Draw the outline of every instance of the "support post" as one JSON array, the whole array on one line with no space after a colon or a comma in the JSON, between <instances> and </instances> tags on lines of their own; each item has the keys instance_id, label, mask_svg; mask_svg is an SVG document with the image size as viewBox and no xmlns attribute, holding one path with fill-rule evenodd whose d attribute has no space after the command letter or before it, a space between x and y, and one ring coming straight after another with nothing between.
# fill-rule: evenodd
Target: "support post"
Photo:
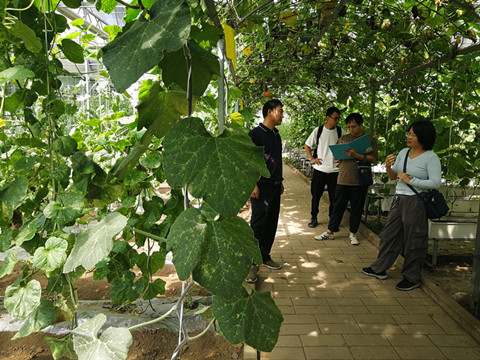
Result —
<instances>
[{"instance_id":1,"label":"support post","mask_svg":"<svg viewBox=\"0 0 480 360\"><path fill-rule=\"evenodd\" d=\"M374 131L375 113L376 97L376 88L374 87L372 87L371 99L370 118L370 135L374 136L373 135Z\"/></svg>"},{"instance_id":2,"label":"support post","mask_svg":"<svg viewBox=\"0 0 480 360\"><path fill-rule=\"evenodd\" d=\"M477 223L475 244L473 256L472 274L470 292L473 298L474 302L478 304L480 301L480 210L477 219Z\"/></svg>"},{"instance_id":3,"label":"support post","mask_svg":"<svg viewBox=\"0 0 480 360\"><path fill-rule=\"evenodd\" d=\"M225 55L226 54L225 49L225 41L222 36L218 42L218 54L220 69L220 75L218 79L218 131L219 135L223 133L224 130L226 106L225 105L225 97L224 73L225 69L224 65Z\"/></svg>"}]
</instances>

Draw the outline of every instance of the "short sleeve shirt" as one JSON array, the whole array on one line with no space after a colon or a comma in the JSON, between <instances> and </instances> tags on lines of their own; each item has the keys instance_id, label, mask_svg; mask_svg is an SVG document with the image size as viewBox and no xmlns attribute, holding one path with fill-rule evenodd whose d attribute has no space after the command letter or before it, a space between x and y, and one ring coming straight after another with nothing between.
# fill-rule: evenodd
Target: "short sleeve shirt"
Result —
<instances>
[{"instance_id":1,"label":"short sleeve shirt","mask_svg":"<svg viewBox=\"0 0 480 360\"><path fill-rule=\"evenodd\" d=\"M249 132L249 136L250 136L255 145L264 147L264 156L265 162L270 173L270 180L283 180L282 155L282 141L279 132L275 127L273 130L270 129L262 123L261 123Z\"/></svg>"},{"instance_id":2,"label":"short sleeve shirt","mask_svg":"<svg viewBox=\"0 0 480 360\"><path fill-rule=\"evenodd\" d=\"M344 160L339 160L339 174L337 184L341 185L354 186L358 186L358 166L357 164L358 160L354 159L348 159ZM378 157L378 148L377 141L370 135L368 135L372 146L370 151L367 152L368 155L371 155L377 159ZM341 137L338 141L339 144L344 143L348 143L365 134L355 137L352 134L348 134Z\"/></svg>"},{"instance_id":3,"label":"short sleeve shirt","mask_svg":"<svg viewBox=\"0 0 480 360\"><path fill-rule=\"evenodd\" d=\"M311 148L315 146L317 147L317 157L323 161L321 165L314 164L313 167L316 170L326 173L331 173L340 171L329 147L329 145L333 145L337 143L338 139L338 133L336 128L332 129L328 129L323 125L323 129L319 139L319 144L316 144L317 134L319 130L319 126L312 132L304 144ZM343 135L343 128L342 133Z\"/></svg>"}]
</instances>

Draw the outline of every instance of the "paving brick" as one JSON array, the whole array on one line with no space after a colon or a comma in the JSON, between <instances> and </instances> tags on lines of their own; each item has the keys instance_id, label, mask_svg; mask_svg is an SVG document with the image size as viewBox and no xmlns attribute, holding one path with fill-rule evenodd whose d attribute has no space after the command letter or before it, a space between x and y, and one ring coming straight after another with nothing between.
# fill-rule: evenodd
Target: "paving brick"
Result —
<instances>
[{"instance_id":1,"label":"paving brick","mask_svg":"<svg viewBox=\"0 0 480 360\"><path fill-rule=\"evenodd\" d=\"M445 332L443 328L438 325L434 324L402 324L400 326L406 334L445 334Z\"/></svg>"},{"instance_id":2,"label":"paving brick","mask_svg":"<svg viewBox=\"0 0 480 360\"><path fill-rule=\"evenodd\" d=\"M344 346L346 343L343 336L339 334L317 334L315 335L302 335L301 340L304 347L332 346Z\"/></svg>"},{"instance_id":3,"label":"paving brick","mask_svg":"<svg viewBox=\"0 0 480 360\"><path fill-rule=\"evenodd\" d=\"M338 297L342 297L340 290L336 290L328 289L329 290L323 289L308 289L308 295L313 298L316 297L327 298Z\"/></svg>"},{"instance_id":4,"label":"paving brick","mask_svg":"<svg viewBox=\"0 0 480 360\"><path fill-rule=\"evenodd\" d=\"M324 314L320 315L316 315L315 317L317 322L320 324L340 323L347 324L356 324L355 318L350 314Z\"/></svg>"},{"instance_id":5,"label":"paving brick","mask_svg":"<svg viewBox=\"0 0 480 360\"><path fill-rule=\"evenodd\" d=\"M338 298L327 298L327 303L333 306L334 305L350 305L363 306L364 304L361 299L357 298L340 298L336 297Z\"/></svg>"},{"instance_id":6,"label":"paving brick","mask_svg":"<svg viewBox=\"0 0 480 360\"><path fill-rule=\"evenodd\" d=\"M314 334L319 334L321 333L319 328L317 324L311 323L307 323L309 324L285 324L281 326L280 333L282 335L306 335L311 333Z\"/></svg>"},{"instance_id":7,"label":"paving brick","mask_svg":"<svg viewBox=\"0 0 480 360\"><path fill-rule=\"evenodd\" d=\"M444 314L439 314L441 315L434 315L431 317L434 322L441 326L444 331L448 334L465 334L465 332L463 328L456 322L450 317Z\"/></svg>"},{"instance_id":8,"label":"paving brick","mask_svg":"<svg viewBox=\"0 0 480 360\"><path fill-rule=\"evenodd\" d=\"M427 360L432 359L437 360L446 359L443 353L436 347L414 347L406 346L404 347L395 347L396 352L398 353L401 359L422 360Z\"/></svg>"},{"instance_id":9,"label":"paving brick","mask_svg":"<svg viewBox=\"0 0 480 360\"><path fill-rule=\"evenodd\" d=\"M342 296L345 297L366 298L373 298L377 296L369 289L363 290L355 290L345 289L341 289Z\"/></svg>"},{"instance_id":10,"label":"paving brick","mask_svg":"<svg viewBox=\"0 0 480 360\"><path fill-rule=\"evenodd\" d=\"M429 346L433 346L432 342L428 336L419 334L410 335L396 334L386 335L386 337L390 342L394 346L409 346L413 347L420 346L428 347Z\"/></svg>"},{"instance_id":11,"label":"paving brick","mask_svg":"<svg viewBox=\"0 0 480 360\"><path fill-rule=\"evenodd\" d=\"M303 347L302 340L301 342L301 337L297 335L287 335L285 336L279 336L278 341L276 345L276 347L294 347L298 349L299 348Z\"/></svg>"},{"instance_id":12,"label":"paving brick","mask_svg":"<svg viewBox=\"0 0 480 360\"><path fill-rule=\"evenodd\" d=\"M302 360L307 359L302 348L288 347L277 347L270 353L261 353L260 358L263 360L290 360L295 359Z\"/></svg>"},{"instance_id":13,"label":"paving brick","mask_svg":"<svg viewBox=\"0 0 480 360\"><path fill-rule=\"evenodd\" d=\"M413 298L399 298L397 299L400 304L406 307L421 306L436 306L436 303L430 298L420 297L417 297Z\"/></svg>"},{"instance_id":14,"label":"paving brick","mask_svg":"<svg viewBox=\"0 0 480 360\"><path fill-rule=\"evenodd\" d=\"M444 312L437 304L429 306L427 305L423 306L421 305L407 306L403 307L411 314L443 314Z\"/></svg>"},{"instance_id":15,"label":"paving brick","mask_svg":"<svg viewBox=\"0 0 480 360\"><path fill-rule=\"evenodd\" d=\"M477 343L471 338L467 336L463 335L429 335L430 339L432 340L434 344L440 347L476 347L480 350Z\"/></svg>"},{"instance_id":16,"label":"paving brick","mask_svg":"<svg viewBox=\"0 0 480 360\"><path fill-rule=\"evenodd\" d=\"M331 307L328 305L316 305L312 306L295 306L295 312L300 315L303 314L317 315L318 314L333 314Z\"/></svg>"},{"instance_id":17,"label":"paving brick","mask_svg":"<svg viewBox=\"0 0 480 360\"><path fill-rule=\"evenodd\" d=\"M307 306L324 305L328 305L327 298L293 298L292 301L294 306Z\"/></svg>"},{"instance_id":18,"label":"paving brick","mask_svg":"<svg viewBox=\"0 0 480 360\"><path fill-rule=\"evenodd\" d=\"M370 306L367 306L371 313L374 314L406 314L407 310L402 306L398 305L374 305Z\"/></svg>"},{"instance_id":19,"label":"paving brick","mask_svg":"<svg viewBox=\"0 0 480 360\"><path fill-rule=\"evenodd\" d=\"M316 324L317 322L315 316L311 316L310 314L303 315L297 314L291 315L287 315L283 314L284 318L284 324L299 324L312 323Z\"/></svg>"},{"instance_id":20,"label":"paving brick","mask_svg":"<svg viewBox=\"0 0 480 360\"><path fill-rule=\"evenodd\" d=\"M371 314L371 313L366 306L362 305L352 305L354 306L346 305L331 305L332 312L335 314Z\"/></svg>"},{"instance_id":21,"label":"paving brick","mask_svg":"<svg viewBox=\"0 0 480 360\"><path fill-rule=\"evenodd\" d=\"M442 347L438 349L450 360L476 360L480 359L480 350L477 346L477 348L469 348L447 347Z\"/></svg>"},{"instance_id":22,"label":"paving brick","mask_svg":"<svg viewBox=\"0 0 480 360\"><path fill-rule=\"evenodd\" d=\"M400 305L399 301L395 298L380 298L376 297L374 298L370 298L362 299L362 301L365 305L374 306L376 305L387 306L387 305L400 306Z\"/></svg>"},{"instance_id":23,"label":"paving brick","mask_svg":"<svg viewBox=\"0 0 480 360\"><path fill-rule=\"evenodd\" d=\"M355 314L354 317L358 324L394 324L396 323L394 319L391 315L387 314Z\"/></svg>"},{"instance_id":24,"label":"paving brick","mask_svg":"<svg viewBox=\"0 0 480 360\"><path fill-rule=\"evenodd\" d=\"M390 347L391 345L386 337L382 335L358 335L360 334L352 335L347 334L342 336L345 340L345 341L348 346L354 346L358 347L361 346L371 347L369 346L375 347L379 346Z\"/></svg>"},{"instance_id":25,"label":"paving brick","mask_svg":"<svg viewBox=\"0 0 480 360\"><path fill-rule=\"evenodd\" d=\"M393 314L391 315L397 323L402 324L434 324L435 322L432 316L424 314L426 315L419 314L415 315L407 314Z\"/></svg>"},{"instance_id":26,"label":"paving brick","mask_svg":"<svg viewBox=\"0 0 480 360\"><path fill-rule=\"evenodd\" d=\"M304 350L307 360L320 360L322 359L337 360L354 359L348 348L344 347L339 347L331 346L329 347L305 347ZM296 359L293 358L289 360Z\"/></svg>"},{"instance_id":27,"label":"paving brick","mask_svg":"<svg viewBox=\"0 0 480 360\"><path fill-rule=\"evenodd\" d=\"M354 324L347 324L337 323L333 324L331 323L329 324L319 324L319 328L320 328L322 334L360 334L363 332L362 331L358 325Z\"/></svg>"},{"instance_id":28,"label":"paving brick","mask_svg":"<svg viewBox=\"0 0 480 360\"><path fill-rule=\"evenodd\" d=\"M379 359L383 360L394 359L398 359L400 358L394 349L390 347L380 347L374 346L376 347L355 347L349 348L355 359L361 359L370 360Z\"/></svg>"},{"instance_id":29,"label":"paving brick","mask_svg":"<svg viewBox=\"0 0 480 360\"><path fill-rule=\"evenodd\" d=\"M368 335L371 334L383 335L400 334L404 334L403 330L397 325L393 324L378 324L369 323L365 324L358 324L359 328L361 329L363 333Z\"/></svg>"}]
</instances>

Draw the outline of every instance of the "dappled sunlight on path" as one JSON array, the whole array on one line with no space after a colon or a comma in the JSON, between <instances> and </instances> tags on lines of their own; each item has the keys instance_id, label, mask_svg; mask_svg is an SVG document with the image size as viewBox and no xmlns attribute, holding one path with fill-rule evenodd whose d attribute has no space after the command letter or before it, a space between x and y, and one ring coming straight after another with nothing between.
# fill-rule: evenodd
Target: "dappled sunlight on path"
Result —
<instances>
[{"instance_id":1,"label":"dappled sunlight on path","mask_svg":"<svg viewBox=\"0 0 480 360\"><path fill-rule=\"evenodd\" d=\"M344 225L349 216L346 212L343 223L334 240L317 241L313 238L326 230L328 219L328 198L326 192L320 203L319 225L313 229L307 226L310 219L310 185L303 175L287 165L284 167L285 187L277 235L271 257L283 265L282 269L273 271L261 265L256 291L270 291L285 319L281 329L278 343L272 353L261 353L261 360L355 359L480 359L480 345L449 315L444 312L426 291L424 287L406 292L395 290L395 284L402 279L400 270L390 271L388 279L382 281L365 275L360 271L377 257L377 246L358 233L359 246L351 246L348 240L348 227ZM246 348L245 359L257 359L255 350Z\"/></svg>"}]
</instances>

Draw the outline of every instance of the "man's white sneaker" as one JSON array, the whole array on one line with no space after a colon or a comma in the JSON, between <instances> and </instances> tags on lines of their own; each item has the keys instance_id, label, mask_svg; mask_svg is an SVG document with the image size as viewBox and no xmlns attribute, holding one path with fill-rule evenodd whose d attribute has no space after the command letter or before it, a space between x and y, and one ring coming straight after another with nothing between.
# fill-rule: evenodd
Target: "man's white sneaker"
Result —
<instances>
[{"instance_id":1,"label":"man's white sneaker","mask_svg":"<svg viewBox=\"0 0 480 360\"><path fill-rule=\"evenodd\" d=\"M349 239L351 245L359 245L359 242L355 234L350 234Z\"/></svg>"},{"instance_id":2,"label":"man's white sneaker","mask_svg":"<svg viewBox=\"0 0 480 360\"><path fill-rule=\"evenodd\" d=\"M315 240L320 240L318 241L325 240L332 240L334 239L334 235L332 234L330 234L326 231L320 235L316 236L315 235Z\"/></svg>"}]
</instances>

